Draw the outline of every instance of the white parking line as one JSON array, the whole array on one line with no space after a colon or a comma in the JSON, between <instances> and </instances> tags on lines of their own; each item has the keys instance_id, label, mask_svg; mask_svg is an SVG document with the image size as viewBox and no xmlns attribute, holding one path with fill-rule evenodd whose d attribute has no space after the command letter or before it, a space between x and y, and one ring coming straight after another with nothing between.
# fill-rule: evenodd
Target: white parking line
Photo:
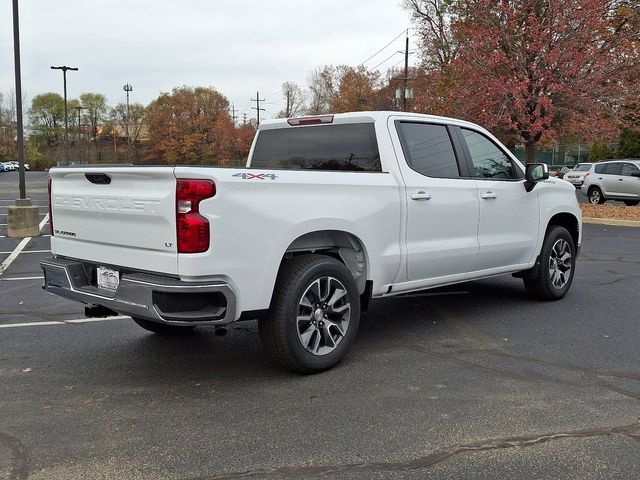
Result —
<instances>
[{"instance_id":1,"label":"white parking line","mask_svg":"<svg viewBox=\"0 0 640 480\"><path fill-rule=\"evenodd\" d=\"M39 216L43 216L47 215L47 213L39 213ZM0 213L0 216L8 216L8 214Z\"/></svg>"},{"instance_id":2,"label":"white parking line","mask_svg":"<svg viewBox=\"0 0 640 480\"><path fill-rule=\"evenodd\" d=\"M29 322L16 323L6 324L0 324L0 329L5 328L15 328L39 326L64 325L68 325L100 322L116 320L120 320L131 319L127 316L113 316L115 317L99 318L90 318L78 319L55 321Z\"/></svg>"},{"instance_id":3,"label":"white parking line","mask_svg":"<svg viewBox=\"0 0 640 480\"><path fill-rule=\"evenodd\" d=\"M35 280L40 280L44 279L44 276L34 276L32 277L20 277L4 278L0 278L0 282L5 281L16 281Z\"/></svg>"},{"instance_id":4,"label":"white parking line","mask_svg":"<svg viewBox=\"0 0 640 480\"><path fill-rule=\"evenodd\" d=\"M25 251L21 252L22 254L37 253L47 253L51 251L49 250L28 250L30 251ZM13 252L11 251L0 251L0 254L10 254Z\"/></svg>"},{"instance_id":5,"label":"white parking line","mask_svg":"<svg viewBox=\"0 0 640 480\"><path fill-rule=\"evenodd\" d=\"M0 277L3 273L19 255L29 242L32 237L25 237L18 245L14 250L0 266ZM38 226L40 231L48 221L49 218L48 213Z\"/></svg>"}]
</instances>

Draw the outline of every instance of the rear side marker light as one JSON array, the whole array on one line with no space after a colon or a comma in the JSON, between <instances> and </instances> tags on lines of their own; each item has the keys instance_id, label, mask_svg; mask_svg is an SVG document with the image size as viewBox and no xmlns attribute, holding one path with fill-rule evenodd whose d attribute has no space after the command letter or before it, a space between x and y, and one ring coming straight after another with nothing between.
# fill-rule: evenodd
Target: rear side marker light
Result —
<instances>
[{"instance_id":1,"label":"rear side marker light","mask_svg":"<svg viewBox=\"0 0 640 480\"><path fill-rule=\"evenodd\" d=\"M199 213L200 201L215 196L216 190L214 182L207 180L177 179L176 188L176 220L178 253L201 253L207 251L210 246L210 238L209 221Z\"/></svg>"},{"instance_id":2,"label":"rear side marker light","mask_svg":"<svg viewBox=\"0 0 640 480\"><path fill-rule=\"evenodd\" d=\"M333 123L334 115L324 115L322 116L292 118L287 120L288 124L292 126L314 125L319 124L328 124Z\"/></svg>"}]
</instances>

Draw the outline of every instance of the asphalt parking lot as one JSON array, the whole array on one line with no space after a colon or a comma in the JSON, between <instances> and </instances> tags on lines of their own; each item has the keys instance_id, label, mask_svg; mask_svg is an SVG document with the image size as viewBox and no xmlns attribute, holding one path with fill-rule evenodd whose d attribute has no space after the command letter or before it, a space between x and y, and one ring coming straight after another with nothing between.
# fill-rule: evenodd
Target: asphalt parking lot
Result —
<instances>
[{"instance_id":1,"label":"asphalt parking lot","mask_svg":"<svg viewBox=\"0 0 640 480\"><path fill-rule=\"evenodd\" d=\"M205 327L180 338L163 338L144 331L127 318L84 321L83 307L43 293L39 259L49 254L49 236L34 237L0 277L0 479L227 479L231 478L446 479L624 479L637 478L640 467L640 380L638 302L640 291L640 229L585 224L583 246L572 289L562 302L544 303L528 300L520 279L501 277L396 298L374 301L371 312L363 316L358 339L343 365L315 376L298 376L273 367L261 347L255 322L237 323L223 339ZM17 195L17 174L0 174L0 224L6 223L6 207ZM46 173L28 172L28 194L46 216ZM6 238L6 226L0 225L0 263L4 262L20 241Z\"/></svg>"}]
</instances>

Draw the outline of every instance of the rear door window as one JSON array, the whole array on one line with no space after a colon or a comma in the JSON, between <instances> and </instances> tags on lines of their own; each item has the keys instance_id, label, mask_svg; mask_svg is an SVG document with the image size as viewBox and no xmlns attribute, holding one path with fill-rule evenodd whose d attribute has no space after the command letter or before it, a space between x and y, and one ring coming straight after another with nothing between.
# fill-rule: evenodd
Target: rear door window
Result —
<instances>
[{"instance_id":1,"label":"rear door window","mask_svg":"<svg viewBox=\"0 0 640 480\"><path fill-rule=\"evenodd\" d=\"M268 169L344 171L382 172L379 152L373 123L358 123L356 124L346 124L284 128L261 130L258 136L251 161L251 168Z\"/></svg>"},{"instance_id":2,"label":"rear door window","mask_svg":"<svg viewBox=\"0 0 640 480\"><path fill-rule=\"evenodd\" d=\"M447 128L442 125L408 122L397 122L398 132L401 138L404 154L408 165L417 172L428 177L443 178L460 178L460 173L456 156Z\"/></svg>"}]
</instances>

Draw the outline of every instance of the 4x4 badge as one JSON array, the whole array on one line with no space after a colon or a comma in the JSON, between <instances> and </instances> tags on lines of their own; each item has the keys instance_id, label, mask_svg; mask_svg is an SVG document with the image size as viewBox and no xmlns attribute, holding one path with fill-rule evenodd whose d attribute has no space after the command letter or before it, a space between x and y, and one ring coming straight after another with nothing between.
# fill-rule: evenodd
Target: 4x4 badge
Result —
<instances>
[{"instance_id":1,"label":"4x4 badge","mask_svg":"<svg viewBox=\"0 0 640 480\"><path fill-rule=\"evenodd\" d=\"M238 173L233 175L233 177L239 177L245 180L254 179L262 180L269 179L274 180L279 177L276 177L278 176L274 174L258 173L260 174L246 173Z\"/></svg>"}]
</instances>

